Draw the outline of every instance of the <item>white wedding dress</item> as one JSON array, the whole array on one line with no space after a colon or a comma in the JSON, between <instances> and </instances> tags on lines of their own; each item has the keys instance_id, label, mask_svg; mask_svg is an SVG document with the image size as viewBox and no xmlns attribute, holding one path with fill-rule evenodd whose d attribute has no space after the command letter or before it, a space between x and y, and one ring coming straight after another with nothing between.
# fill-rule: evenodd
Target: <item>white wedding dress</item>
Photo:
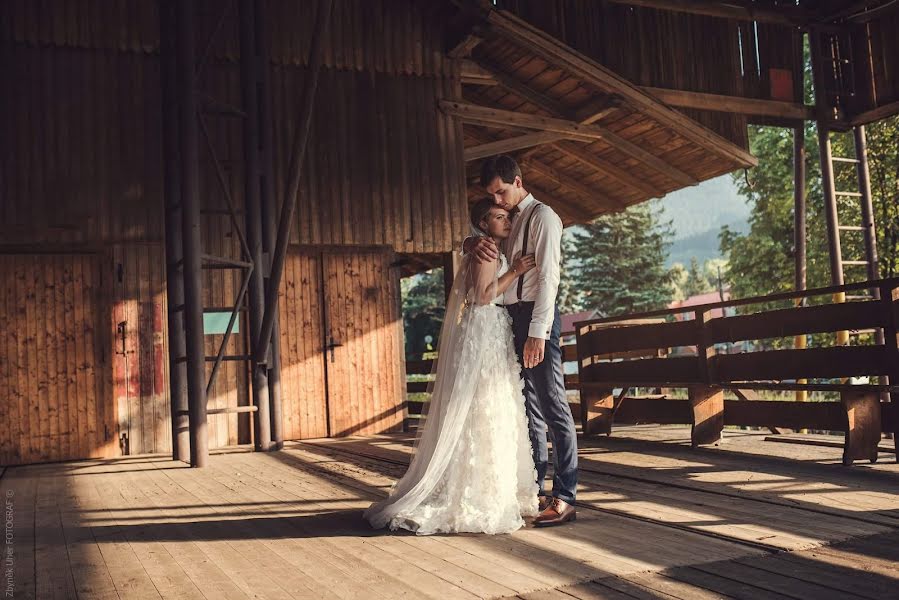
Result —
<instances>
[{"instance_id":1,"label":"white wedding dress","mask_svg":"<svg viewBox=\"0 0 899 600\"><path fill-rule=\"evenodd\" d=\"M410 467L385 500L372 505L364 514L374 527L405 528L420 534L475 532L494 534L511 532L523 526L523 516L537 515L537 485L526 416L520 367L515 351L510 317L505 308L494 303L478 305L470 300L471 292L460 285L460 275L463 279L469 265L464 261L450 300L440 342L437 375L428 410ZM496 276L500 276L509 269L503 257Z\"/></svg>"}]
</instances>

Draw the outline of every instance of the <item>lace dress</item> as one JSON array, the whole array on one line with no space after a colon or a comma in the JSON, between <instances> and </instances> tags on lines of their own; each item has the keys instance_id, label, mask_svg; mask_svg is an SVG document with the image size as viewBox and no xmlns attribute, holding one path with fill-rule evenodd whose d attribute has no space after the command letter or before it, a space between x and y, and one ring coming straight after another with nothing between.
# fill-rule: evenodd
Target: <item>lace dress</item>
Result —
<instances>
[{"instance_id":1,"label":"lace dress","mask_svg":"<svg viewBox=\"0 0 899 600\"><path fill-rule=\"evenodd\" d=\"M390 516L386 523L391 529L404 528L423 534L462 532L505 533L519 529L524 523L522 517L537 515L537 488L524 401L520 366L515 352L510 317L505 308L496 304L497 300L492 304L471 307L473 312L465 324L471 331L463 337L467 346L454 354L460 362L457 371L458 377L476 377L476 391L447 466L433 490L422 502L392 515L389 509L394 496L372 506L365 516L377 527L384 526L384 517ZM507 272L508 267L504 258L498 275ZM475 365L470 357L481 357Z\"/></svg>"}]
</instances>

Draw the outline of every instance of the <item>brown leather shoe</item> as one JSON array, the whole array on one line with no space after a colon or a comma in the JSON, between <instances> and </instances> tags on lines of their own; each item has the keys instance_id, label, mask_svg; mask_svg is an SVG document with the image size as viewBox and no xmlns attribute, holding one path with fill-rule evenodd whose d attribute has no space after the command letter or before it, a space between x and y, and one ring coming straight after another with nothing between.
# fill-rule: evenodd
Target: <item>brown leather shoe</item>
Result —
<instances>
[{"instance_id":1,"label":"brown leather shoe","mask_svg":"<svg viewBox=\"0 0 899 600\"><path fill-rule=\"evenodd\" d=\"M552 505L554 498L551 496L542 495L538 495L538 512L542 513L543 512Z\"/></svg>"},{"instance_id":2,"label":"brown leather shoe","mask_svg":"<svg viewBox=\"0 0 899 600\"><path fill-rule=\"evenodd\" d=\"M552 504L545 510L540 513L535 519L533 523L535 527L556 526L568 522L576 520L576 510L574 506L558 498L553 498Z\"/></svg>"}]
</instances>

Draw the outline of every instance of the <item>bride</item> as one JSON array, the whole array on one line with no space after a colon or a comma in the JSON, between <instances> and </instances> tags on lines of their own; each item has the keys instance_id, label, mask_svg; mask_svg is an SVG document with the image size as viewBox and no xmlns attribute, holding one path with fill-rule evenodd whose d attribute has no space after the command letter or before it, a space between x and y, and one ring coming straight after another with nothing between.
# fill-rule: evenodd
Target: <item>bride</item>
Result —
<instances>
[{"instance_id":1,"label":"bride","mask_svg":"<svg viewBox=\"0 0 899 600\"><path fill-rule=\"evenodd\" d=\"M423 534L465 532L508 533L524 525L522 517L538 514L536 475L528 433L520 370L514 347L510 316L500 304L502 294L519 276L535 267L534 256L521 257L509 268L502 254L494 263L480 264L466 255L456 275L440 337L436 376L424 423L419 429L412 461L405 475L395 484L388 498L371 505L363 515L375 528L408 529ZM498 243L509 236L511 229L510 214L486 197L471 208L471 224Z\"/></svg>"}]
</instances>

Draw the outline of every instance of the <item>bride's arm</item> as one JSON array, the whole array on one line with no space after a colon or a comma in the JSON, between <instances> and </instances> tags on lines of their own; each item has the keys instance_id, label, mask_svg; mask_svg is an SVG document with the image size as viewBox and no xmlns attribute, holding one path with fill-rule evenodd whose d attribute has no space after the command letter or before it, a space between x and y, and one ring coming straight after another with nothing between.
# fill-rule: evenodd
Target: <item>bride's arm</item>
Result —
<instances>
[{"instance_id":1,"label":"bride's arm","mask_svg":"<svg viewBox=\"0 0 899 600\"><path fill-rule=\"evenodd\" d=\"M489 304L498 296L506 291L515 280L524 273L534 268L535 264L533 255L529 255L515 260L510 269L497 280L496 275L500 263L499 259L486 263L479 263L475 261L472 265L476 303L480 305Z\"/></svg>"}]
</instances>

